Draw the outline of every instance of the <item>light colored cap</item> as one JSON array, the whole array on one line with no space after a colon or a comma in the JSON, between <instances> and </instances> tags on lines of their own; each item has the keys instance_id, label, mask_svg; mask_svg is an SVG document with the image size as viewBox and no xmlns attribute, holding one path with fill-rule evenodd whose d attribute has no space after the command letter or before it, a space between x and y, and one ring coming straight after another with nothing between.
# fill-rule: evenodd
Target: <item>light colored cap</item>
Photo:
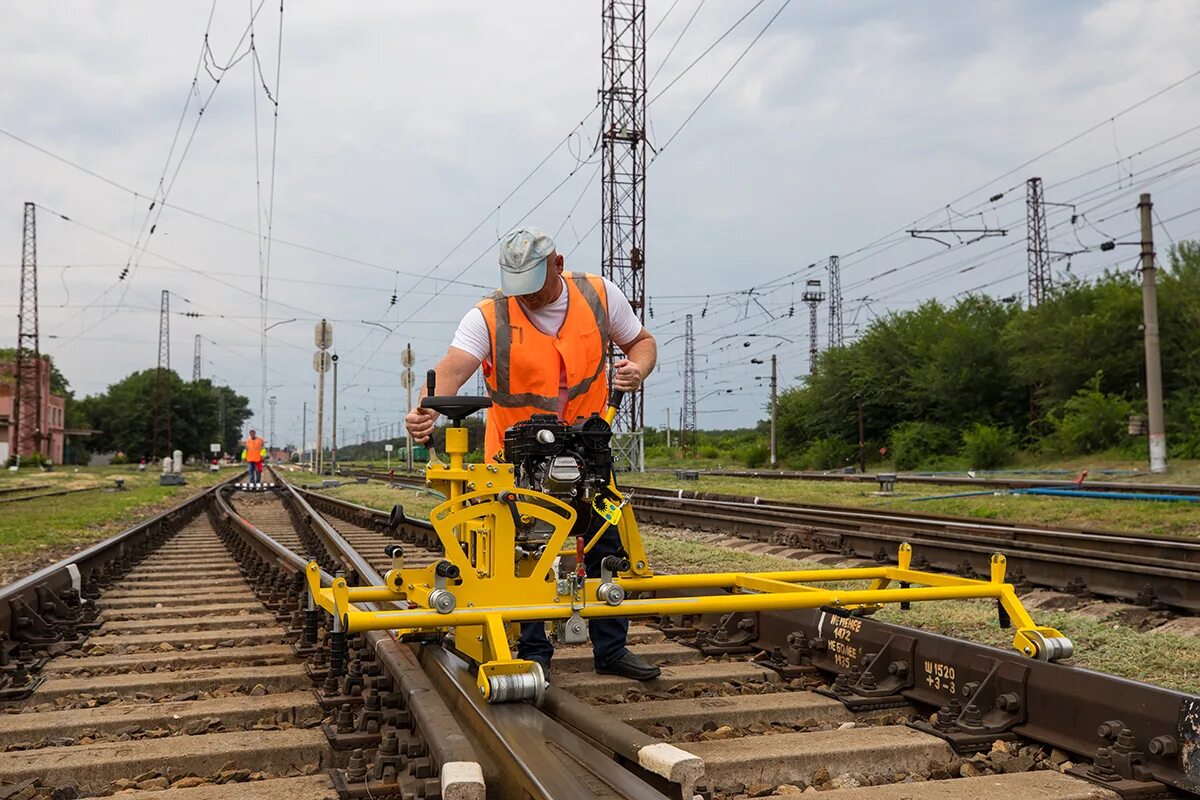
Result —
<instances>
[{"instance_id":1,"label":"light colored cap","mask_svg":"<svg viewBox=\"0 0 1200 800\"><path fill-rule=\"evenodd\" d=\"M555 250L555 243L548 233L540 228L529 227L516 229L503 237L500 242L499 261L501 268L501 292L507 296L531 294L541 289L545 282L547 257Z\"/></svg>"}]
</instances>

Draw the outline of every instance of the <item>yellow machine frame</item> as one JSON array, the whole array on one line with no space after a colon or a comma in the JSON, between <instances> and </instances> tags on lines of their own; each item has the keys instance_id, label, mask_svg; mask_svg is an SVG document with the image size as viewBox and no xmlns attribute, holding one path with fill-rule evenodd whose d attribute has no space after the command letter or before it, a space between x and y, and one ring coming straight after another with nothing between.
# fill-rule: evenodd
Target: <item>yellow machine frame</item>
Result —
<instances>
[{"instance_id":1,"label":"yellow machine frame","mask_svg":"<svg viewBox=\"0 0 1200 800\"><path fill-rule=\"evenodd\" d=\"M978 580L911 569L912 547L902 543L895 566L746 573L653 574L634 516L613 481L610 488L622 502L596 508L607 524L581 548L588 550L611 523L616 525L629 562L627 571L585 579L580 571L563 578L554 571L558 558L577 554L566 542L577 517L574 508L547 494L515 486L512 464L466 464L467 430L460 426L445 429L449 464L432 459L426 469L427 482L449 498L431 512L431 521L445 553L444 561L421 568L408 568L397 555L381 586L349 587L343 577L322 588L318 564L308 564L308 587L318 606L340 619L343 631L394 630L397 634L453 631L454 648L478 665L477 687L488 701L539 700L545 681L538 663L514 658L510 644L520 622L553 620L578 642L585 639L583 620L600 618L765 611L830 606L845 609L877 608L885 604L958 599L996 599L1015 626L1014 648L1031 657L1050 661L1071 654L1071 643L1056 629L1037 625L1005 579L1005 557L992 555L990 580ZM536 518L554 529L541 552L528 553L517 546L517 520L524 524ZM647 596L658 590L714 589L726 589L727 593L668 597ZM355 604L388 601L408 604L408 610L366 611ZM866 589L823 588L821 584L869 580Z\"/></svg>"}]
</instances>

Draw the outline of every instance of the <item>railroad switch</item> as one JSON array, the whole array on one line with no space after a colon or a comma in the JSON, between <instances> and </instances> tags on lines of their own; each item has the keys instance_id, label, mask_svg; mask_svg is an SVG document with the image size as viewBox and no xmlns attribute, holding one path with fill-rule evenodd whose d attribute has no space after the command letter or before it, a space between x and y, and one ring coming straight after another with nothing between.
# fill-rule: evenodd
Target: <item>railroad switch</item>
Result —
<instances>
[{"instance_id":1,"label":"railroad switch","mask_svg":"<svg viewBox=\"0 0 1200 800\"><path fill-rule=\"evenodd\" d=\"M995 599L1016 628L1013 646L1032 659L1057 660L1071 655L1071 644L1058 630L1036 625L1005 578L1005 558L994 554L986 580L931 573L914 568L912 547L901 543L894 563L877 566L750 573L654 574L632 510L613 478L609 425L621 398L614 396L605 419L597 415L567 425L552 415L538 415L506 431L505 451L513 463L467 464L468 438L460 420L490 403L487 398L439 397L432 392L421 403L453 420L445 430L448 462L432 461L426 468L426 483L447 497L429 516L444 559L425 567L408 567L392 547L393 565L379 586L356 586L354 576L339 576L323 587L320 564L310 562L306 571L309 595L334 618L329 640L329 680L341 677L345 668L345 634L370 630L394 630L401 637L453 634L453 649L477 666L477 687L487 702L540 701L546 684L539 664L514 657L511 646L520 622L553 621L567 641L581 640L586 619L728 614L717 630L696 634L696 645L708 653L746 652L757 637L754 612L828 607L844 613L867 613L884 605L943 600ZM855 691L867 703L889 702L901 678L886 667L904 659L890 656L855 679ZM587 577L582 564L592 548L611 527L616 529L624 555L610 564L606 558L600 577ZM383 610L364 610L366 603L391 605Z\"/></svg>"}]
</instances>

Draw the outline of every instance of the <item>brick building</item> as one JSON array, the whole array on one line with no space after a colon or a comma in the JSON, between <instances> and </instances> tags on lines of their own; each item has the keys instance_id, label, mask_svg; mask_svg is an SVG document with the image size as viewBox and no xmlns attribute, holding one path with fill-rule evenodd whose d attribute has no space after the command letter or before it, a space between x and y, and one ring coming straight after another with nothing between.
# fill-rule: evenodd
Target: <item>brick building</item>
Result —
<instances>
[{"instance_id":1,"label":"brick building","mask_svg":"<svg viewBox=\"0 0 1200 800\"><path fill-rule=\"evenodd\" d=\"M37 451L57 465L63 463L65 436L65 402L63 397L50 394L50 361L44 357L38 363L41 402L40 417L41 425L39 431L21 431L21 442L19 452L23 458ZM0 464L5 463L10 456L19 450L14 438L17 432L13 411L16 386L14 360L0 361ZM34 402L34 387L23 387L22 406Z\"/></svg>"}]
</instances>

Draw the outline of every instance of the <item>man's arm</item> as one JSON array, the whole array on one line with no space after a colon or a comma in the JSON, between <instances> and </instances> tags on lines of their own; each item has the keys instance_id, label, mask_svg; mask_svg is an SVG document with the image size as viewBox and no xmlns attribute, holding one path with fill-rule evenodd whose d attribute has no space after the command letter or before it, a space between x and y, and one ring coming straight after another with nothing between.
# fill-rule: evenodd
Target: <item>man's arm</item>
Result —
<instances>
[{"instance_id":1,"label":"man's arm","mask_svg":"<svg viewBox=\"0 0 1200 800\"><path fill-rule=\"evenodd\" d=\"M623 391L636 391L653 370L657 360L657 343L653 336L643 327L635 338L626 343L616 343L627 357L614 363L615 372L613 382L614 388Z\"/></svg>"},{"instance_id":2,"label":"man's arm","mask_svg":"<svg viewBox=\"0 0 1200 800\"><path fill-rule=\"evenodd\" d=\"M456 395L462 386L480 366L481 360L477 357L452 345L436 367L435 391L439 396ZM419 406L411 410L406 417L406 426L414 441L424 442L428 440L432 432L438 413L430 409L423 408ZM418 398L425 398L427 392L426 387L422 385Z\"/></svg>"}]
</instances>

